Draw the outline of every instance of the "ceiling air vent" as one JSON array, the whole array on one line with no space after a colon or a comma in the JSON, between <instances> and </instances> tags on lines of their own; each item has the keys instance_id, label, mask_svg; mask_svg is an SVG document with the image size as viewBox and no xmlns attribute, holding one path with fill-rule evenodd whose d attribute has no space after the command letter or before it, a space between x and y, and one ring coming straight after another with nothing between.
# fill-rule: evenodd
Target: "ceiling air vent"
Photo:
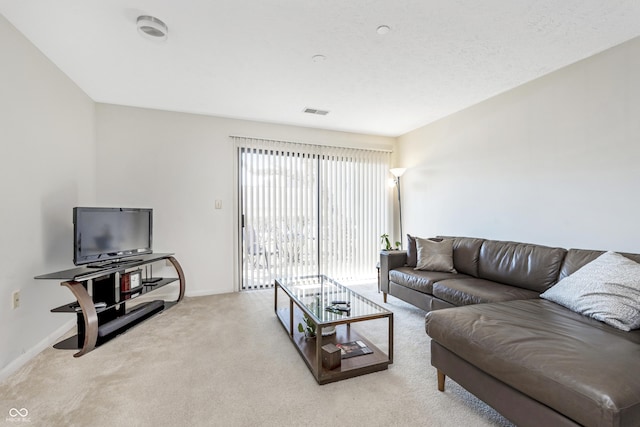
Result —
<instances>
[{"instance_id":1,"label":"ceiling air vent","mask_svg":"<svg viewBox=\"0 0 640 427\"><path fill-rule=\"evenodd\" d=\"M305 108L304 111L304 113L314 114L323 116L328 114L329 112L330 111L310 108Z\"/></svg>"}]
</instances>

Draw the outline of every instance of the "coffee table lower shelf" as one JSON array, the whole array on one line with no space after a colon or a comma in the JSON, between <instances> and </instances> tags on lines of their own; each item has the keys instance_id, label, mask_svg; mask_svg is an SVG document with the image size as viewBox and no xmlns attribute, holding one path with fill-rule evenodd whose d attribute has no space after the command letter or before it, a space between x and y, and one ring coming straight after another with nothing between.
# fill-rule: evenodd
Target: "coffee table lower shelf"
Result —
<instances>
[{"instance_id":1,"label":"coffee table lower shelf","mask_svg":"<svg viewBox=\"0 0 640 427\"><path fill-rule=\"evenodd\" d=\"M298 323L302 321L302 316L294 309L293 327L290 332L290 309L277 309L276 313L283 327L310 370L320 385L379 371L386 370L392 362L391 358L367 339L353 330L349 323L336 325L336 333L328 336L307 339L304 334L297 330ZM331 370L326 369L317 358L316 344L321 338L321 345L343 343L361 340L374 352L370 354L357 356L341 360L341 366Z\"/></svg>"}]
</instances>

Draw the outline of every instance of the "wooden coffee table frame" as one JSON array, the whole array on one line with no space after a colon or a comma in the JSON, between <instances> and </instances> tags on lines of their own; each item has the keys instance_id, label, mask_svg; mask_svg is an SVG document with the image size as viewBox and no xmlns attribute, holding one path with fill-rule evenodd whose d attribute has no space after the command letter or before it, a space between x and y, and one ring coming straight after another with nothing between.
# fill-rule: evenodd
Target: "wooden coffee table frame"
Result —
<instances>
[{"instance_id":1,"label":"wooden coffee table frame","mask_svg":"<svg viewBox=\"0 0 640 427\"><path fill-rule=\"evenodd\" d=\"M338 320L326 322L319 321L308 309L290 290L287 286L277 279L274 287L275 291L274 306L276 314L291 340L317 381L320 385L387 369L389 364L393 364L393 313L383 308L363 297L358 296L379 309L379 313L360 316L345 316ZM374 353L341 360L341 366L332 370L325 369L322 365L322 346L329 343L341 343L362 340ZM385 353L364 337L351 329L351 323L387 318L388 324L388 354ZM302 320L304 314L313 319L317 326L316 331L317 337L309 339L305 338L304 333L300 333L296 327ZM283 292L288 298L288 307L278 307L278 294ZM336 333L328 336L322 337L322 329L331 326L336 326ZM328 280L334 285L349 292L356 293L324 276L317 276L319 281ZM317 340L321 340L321 345L317 345Z\"/></svg>"}]
</instances>

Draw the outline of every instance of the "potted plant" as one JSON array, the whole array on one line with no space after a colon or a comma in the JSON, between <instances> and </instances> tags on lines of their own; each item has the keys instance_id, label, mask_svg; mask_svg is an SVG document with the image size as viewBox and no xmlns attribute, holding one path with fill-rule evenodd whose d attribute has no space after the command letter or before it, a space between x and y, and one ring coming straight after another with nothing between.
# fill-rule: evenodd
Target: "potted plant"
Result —
<instances>
[{"instance_id":1,"label":"potted plant","mask_svg":"<svg viewBox=\"0 0 640 427\"><path fill-rule=\"evenodd\" d=\"M298 331L305 334L305 339L314 339L317 335L317 326L305 313L303 316L303 321L298 323ZM315 301L311 302L308 307L309 309L317 315L319 315L320 298L316 297ZM330 325L322 328L322 336L328 336L336 333L336 329L335 325Z\"/></svg>"},{"instance_id":2,"label":"potted plant","mask_svg":"<svg viewBox=\"0 0 640 427\"><path fill-rule=\"evenodd\" d=\"M384 247L383 250L388 251L395 250L399 250L400 248L401 242L395 242L395 249L394 246L393 248L389 239L389 235L385 233L380 236L381 238L381 243Z\"/></svg>"},{"instance_id":3,"label":"potted plant","mask_svg":"<svg viewBox=\"0 0 640 427\"><path fill-rule=\"evenodd\" d=\"M310 318L305 315L303 317L303 322L298 323L298 331L305 334L305 338L310 339L315 337L316 335L316 325Z\"/></svg>"},{"instance_id":4,"label":"potted plant","mask_svg":"<svg viewBox=\"0 0 640 427\"><path fill-rule=\"evenodd\" d=\"M310 339L315 338L316 334L316 324L305 314L303 317L303 322L298 323L298 331L305 334L305 338ZM317 298L309 304L308 307L312 312L316 312L319 305L319 297L315 297Z\"/></svg>"}]
</instances>

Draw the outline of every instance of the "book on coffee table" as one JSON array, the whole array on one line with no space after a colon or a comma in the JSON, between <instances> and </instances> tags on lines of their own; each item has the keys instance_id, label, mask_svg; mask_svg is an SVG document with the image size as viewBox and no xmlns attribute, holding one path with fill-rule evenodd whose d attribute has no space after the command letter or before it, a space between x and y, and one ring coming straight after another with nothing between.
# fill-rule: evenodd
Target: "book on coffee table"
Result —
<instances>
[{"instance_id":1,"label":"book on coffee table","mask_svg":"<svg viewBox=\"0 0 640 427\"><path fill-rule=\"evenodd\" d=\"M369 349L363 341L357 341L349 342L336 344L336 348L337 347L341 349L341 355L342 359L344 359L362 355L374 353L370 348Z\"/></svg>"}]
</instances>

